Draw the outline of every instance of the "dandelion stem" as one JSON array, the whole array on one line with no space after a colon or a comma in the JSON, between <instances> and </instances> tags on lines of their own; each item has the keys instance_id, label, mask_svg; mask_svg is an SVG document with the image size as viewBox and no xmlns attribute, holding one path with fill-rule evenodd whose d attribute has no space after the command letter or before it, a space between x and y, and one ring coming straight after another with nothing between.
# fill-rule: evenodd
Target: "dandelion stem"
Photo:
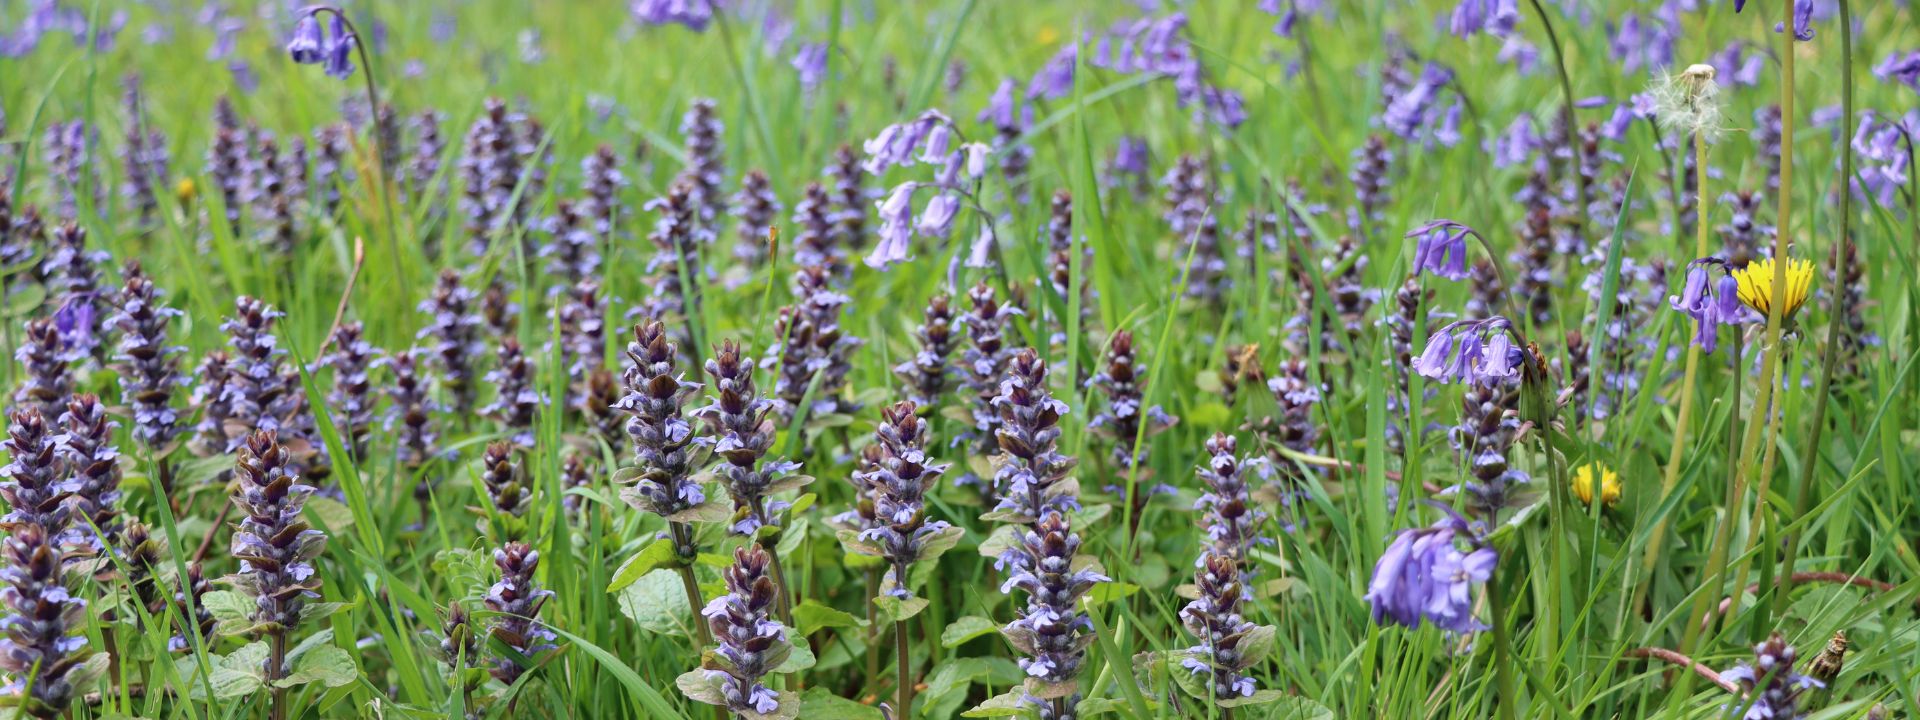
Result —
<instances>
[{"instance_id":1,"label":"dandelion stem","mask_svg":"<svg viewBox=\"0 0 1920 720\"><path fill-rule=\"evenodd\" d=\"M1795 491L1792 517L1798 518L1804 515L1808 504L1818 462L1832 377L1836 363L1840 329L1846 310L1847 294L1839 285L1847 275L1851 252L1852 238L1850 230L1852 193L1843 187L1839 193L1839 242L1834 246L1831 300L1823 360L1815 396L1807 448L1798 485ZM1844 127L1853 127L1852 46L1850 6L1848 0L1838 0L1842 75L1840 81ZM1774 614L1783 614L1795 579L1794 570L1801 531L1797 525L1788 529L1784 550L1785 555L1779 590L1774 597ZM1840 143L1842 180L1853 178L1853 157L1851 143Z\"/></svg>"},{"instance_id":2,"label":"dandelion stem","mask_svg":"<svg viewBox=\"0 0 1920 720\"><path fill-rule=\"evenodd\" d=\"M1659 502L1664 503L1677 484L1679 472L1688 437L1700 362L1699 347L1689 343L1680 398L1680 404L1667 464L1664 469ZM1653 571L1660 559L1667 519L1663 515L1653 527L1643 559L1640 580L1635 586L1630 607L1639 608L1646 598ZM1707 184L1707 144L1703 133L1696 132L1693 138L1696 179L1696 207L1704 212ZM1705 221L1697 216L1695 226L1695 247L1693 256L1699 258L1708 256L1708 237Z\"/></svg>"}]
</instances>

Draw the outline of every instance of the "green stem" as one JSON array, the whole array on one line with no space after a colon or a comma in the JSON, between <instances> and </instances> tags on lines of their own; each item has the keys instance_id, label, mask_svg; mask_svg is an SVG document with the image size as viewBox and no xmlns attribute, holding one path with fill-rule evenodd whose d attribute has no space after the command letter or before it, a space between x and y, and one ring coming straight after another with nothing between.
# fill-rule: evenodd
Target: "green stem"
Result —
<instances>
[{"instance_id":1,"label":"green stem","mask_svg":"<svg viewBox=\"0 0 1920 720\"><path fill-rule=\"evenodd\" d=\"M1580 219L1579 235L1585 238L1589 221L1587 204L1590 192L1586 178L1579 172L1580 158L1580 145L1577 138L1576 109L1573 87L1562 47L1550 18L1539 0L1529 0L1542 24L1549 44L1553 51L1557 72L1563 95L1563 114L1567 124L1568 146L1573 155L1572 162L1578 190L1577 207Z\"/></svg>"},{"instance_id":2,"label":"green stem","mask_svg":"<svg viewBox=\"0 0 1920 720\"><path fill-rule=\"evenodd\" d=\"M896 717L904 719L911 717L911 705L913 694L913 684L910 663L910 645L906 620L895 620L896 674L896 699L897 704Z\"/></svg>"},{"instance_id":3,"label":"green stem","mask_svg":"<svg viewBox=\"0 0 1920 720\"><path fill-rule=\"evenodd\" d=\"M1843 191L1839 193L1840 242L1835 245L1832 276L1835 285L1830 291L1831 301L1822 367L1816 391L1807 447L1793 504L1792 518L1804 517L1815 478L1814 469L1818 464L1832 377L1837 360L1840 329L1845 317L1846 290L1838 285L1848 276L1852 245L1850 228L1852 192ZM1848 0L1839 0L1840 40L1842 56L1841 92L1844 127L1853 127L1853 111L1851 14ZM1791 589L1801 529L1796 523L1788 529L1780 588L1774 599L1774 614L1784 614ZM1841 176L1843 180L1853 177L1853 158L1851 144L1841 142Z\"/></svg>"},{"instance_id":4,"label":"green stem","mask_svg":"<svg viewBox=\"0 0 1920 720\"><path fill-rule=\"evenodd\" d=\"M1513 720L1515 716L1514 705L1519 699L1515 686L1513 667L1513 651L1503 593L1499 590L1497 573L1485 586L1492 620L1492 630L1494 641L1496 680L1499 691L1498 707L1500 720Z\"/></svg>"},{"instance_id":5,"label":"green stem","mask_svg":"<svg viewBox=\"0 0 1920 720\"><path fill-rule=\"evenodd\" d=\"M698 616L704 606L699 586L693 570L693 563L697 557L697 547L694 543L691 526L685 523L669 523L669 541L675 543L674 552L681 559L679 571L690 608ZM695 627L702 651L713 644L710 631L706 623L697 620L692 623ZM693 552L681 552L690 547Z\"/></svg>"},{"instance_id":6,"label":"green stem","mask_svg":"<svg viewBox=\"0 0 1920 720\"><path fill-rule=\"evenodd\" d=\"M1689 343L1674 435L1663 476L1659 504L1663 504L1676 486L1689 431L1701 355L1698 347ZM1652 528L1642 563L1640 582L1635 584L1631 606L1637 610L1646 599L1653 570L1660 560L1667 520L1663 515ZM1704 136L1696 132L1693 139L1696 167L1696 207L1704 210L1707 184L1706 142ZM1696 217L1694 258L1708 256L1708 236L1705 223Z\"/></svg>"},{"instance_id":7,"label":"green stem","mask_svg":"<svg viewBox=\"0 0 1920 720\"><path fill-rule=\"evenodd\" d=\"M1713 602L1721 596L1721 576L1725 568L1727 547L1731 537L1733 520L1737 516L1737 506L1745 495L1740 476L1733 468L1732 460L1738 449L1734 439L1740 435L1738 410L1744 373L1736 371L1733 375L1732 402L1728 431L1729 476L1725 484L1726 492L1722 505L1725 514L1717 524L1707 561L1708 573L1697 593L1691 612L1683 617L1686 622L1678 652L1683 655L1691 655L1695 643L1706 629L1705 625L1712 620ZM1669 696L1669 704L1677 709L1679 699L1690 696L1692 675L1682 675L1677 688ZM1743 364L1744 334L1735 332L1731 365L1736 368Z\"/></svg>"}]
</instances>

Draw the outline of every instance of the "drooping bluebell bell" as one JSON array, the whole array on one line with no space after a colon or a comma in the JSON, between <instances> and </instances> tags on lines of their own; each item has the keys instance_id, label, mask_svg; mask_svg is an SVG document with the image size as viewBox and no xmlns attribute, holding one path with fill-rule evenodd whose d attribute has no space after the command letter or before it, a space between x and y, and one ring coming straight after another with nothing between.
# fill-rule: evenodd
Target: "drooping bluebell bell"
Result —
<instances>
[{"instance_id":1,"label":"drooping bluebell bell","mask_svg":"<svg viewBox=\"0 0 1920 720\"><path fill-rule=\"evenodd\" d=\"M1454 36L1466 37L1483 32L1497 36L1504 36L1512 32L1519 19L1519 13L1515 0L1461 0L1449 16L1448 29Z\"/></svg>"},{"instance_id":2,"label":"drooping bluebell bell","mask_svg":"<svg viewBox=\"0 0 1920 720\"><path fill-rule=\"evenodd\" d=\"M827 75L829 49L825 43L807 43L801 45L791 60L790 65L795 70L797 81L803 89L810 92L817 88Z\"/></svg>"},{"instance_id":3,"label":"drooping bluebell bell","mask_svg":"<svg viewBox=\"0 0 1920 720\"><path fill-rule=\"evenodd\" d=\"M1460 382L1468 384L1503 383L1517 375L1526 359L1524 350L1513 333L1511 321L1501 315L1489 318L1461 320L1448 324L1433 334L1413 364L1414 370L1422 376L1443 383Z\"/></svg>"},{"instance_id":4,"label":"drooping bluebell bell","mask_svg":"<svg viewBox=\"0 0 1920 720\"><path fill-rule=\"evenodd\" d=\"M1178 106L1191 109L1195 121L1208 121L1230 130L1245 121L1244 98L1237 92L1209 82L1206 72L1186 35L1187 15L1176 12L1165 16L1145 18L1121 23L1108 31L1096 44L1088 61L1093 66L1125 74L1144 74L1170 79L1175 89Z\"/></svg>"},{"instance_id":5,"label":"drooping bluebell bell","mask_svg":"<svg viewBox=\"0 0 1920 720\"><path fill-rule=\"evenodd\" d=\"M1811 41L1815 36L1815 31L1812 26L1814 21L1814 0L1794 0L1793 7L1793 33L1796 40L1800 42ZM1777 23L1774 30L1777 34L1786 32L1786 23Z\"/></svg>"},{"instance_id":6,"label":"drooping bluebell bell","mask_svg":"<svg viewBox=\"0 0 1920 720\"><path fill-rule=\"evenodd\" d=\"M628 7L635 20L645 25L658 26L672 24L680 24L695 32L703 32L713 20L716 9L717 0L632 0Z\"/></svg>"},{"instance_id":7,"label":"drooping bluebell bell","mask_svg":"<svg viewBox=\"0 0 1920 720\"><path fill-rule=\"evenodd\" d=\"M1883 80L1899 83L1920 91L1920 50L1902 52L1892 52L1879 64L1875 66L1872 71L1875 76Z\"/></svg>"},{"instance_id":8,"label":"drooping bluebell bell","mask_svg":"<svg viewBox=\"0 0 1920 720\"><path fill-rule=\"evenodd\" d=\"M1412 271L1416 275L1429 272L1449 280L1459 281L1467 278L1466 257L1469 251L1466 241L1469 235L1478 237L1473 229L1459 222L1447 219L1436 219L1409 231L1405 237L1418 238Z\"/></svg>"},{"instance_id":9,"label":"drooping bluebell bell","mask_svg":"<svg viewBox=\"0 0 1920 720\"><path fill-rule=\"evenodd\" d=\"M1748 315L1738 296L1738 284L1725 263L1715 258L1707 258L1690 262L1681 295L1669 298L1671 308L1690 316L1696 324L1692 344L1710 355L1716 350L1720 325L1736 325L1747 321ZM1720 278L1716 280L1711 276L1714 269L1720 270Z\"/></svg>"},{"instance_id":10,"label":"drooping bluebell bell","mask_svg":"<svg viewBox=\"0 0 1920 720\"><path fill-rule=\"evenodd\" d=\"M1419 628L1424 622L1454 633L1470 633L1487 628L1473 616L1472 586L1489 580L1498 560L1497 551L1474 540L1461 517L1450 514L1432 526L1404 530L1398 533L1376 563L1364 599L1371 605L1374 622L1390 622L1410 628ZM1464 553L1461 544L1470 546Z\"/></svg>"},{"instance_id":11,"label":"drooping bluebell bell","mask_svg":"<svg viewBox=\"0 0 1920 720\"><path fill-rule=\"evenodd\" d=\"M1065 45L1051 57L1031 78L1025 88L1026 98L1030 100L1057 100L1071 95L1075 77L1075 68L1078 61L1079 46L1076 42Z\"/></svg>"},{"instance_id":12,"label":"drooping bluebell bell","mask_svg":"<svg viewBox=\"0 0 1920 720\"><path fill-rule=\"evenodd\" d=\"M302 10L286 49L293 61L299 64L321 64L328 76L341 79L349 78L355 69L351 58L358 40L357 35L350 30L340 9L323 6L312 6ZM323 32L318 15L324 12L329 16L327 28Z\"/></svg>"},{"instance_id":13,"label":"drooping bluebell bell","mask_svg":"<svg viewBox=\"0 0 1920 720\"><path fill-rule=\"evenodd\" d=\"M895 263L909 259L914 223L912 203L914 193L922 186L919 182L904 182L892 190L885 200L877 204L881 224L878 243L864 261L869 267L885 268Z\"/></svg>"},{"instance_id":14,"label":"drooping bluebell bell","mask_svg":"<svg viewBox=\"0 0 1920 720\"><path fill-rule=\"evenodd\" d=\"M1724 81L1728 87L1752 86L1758 84L1765 62L1763 54L1753 51L1752 46L1743 41L1736 40L1731 42L1720 52L1710 57L1708 64L1716 69L1716 76Z\"/></svg>"},{"instance_id":15,"label":"drooping bluebell bell","mask_svg":"<svg viewBox=\"0 0 1920 720\"><path fill-rule=\"evenodd\" d=\"M1883 117L1870 112L1863 113L1850 142L1858 158L1857 175L1850 183L1855 193L1871 198L1882 207L1899 207L1902 203L1901 197L1912 176L1911 160L1913 145L1912 137L1915 129L1920 129L1920 111L1913 111L1902 117Z\"/></svg>"}]
</instances>

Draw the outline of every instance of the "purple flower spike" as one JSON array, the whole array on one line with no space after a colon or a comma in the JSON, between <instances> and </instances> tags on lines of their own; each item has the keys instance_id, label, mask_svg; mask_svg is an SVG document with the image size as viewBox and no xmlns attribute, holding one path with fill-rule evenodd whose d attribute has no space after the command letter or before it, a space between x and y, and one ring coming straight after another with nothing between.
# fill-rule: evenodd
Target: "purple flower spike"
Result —
<instances>
[{"instance_id":1,"label":"purple flower spike","mask_svg":"<svg viewBox=\"0 0 1920 720\"><path fill-rule=\"evenodd\" d=\"M1423 272L1429 272L1452 281L1459 281L1468 278L1466 263L1467 248L1466 239L1469 235L1479 236L1472 228L1452 220L1441 219L1432 221L1409 232L1406 237L1420 237L1416 247L1413 271L1416 275Z\"/></svg>"}]
</instances>

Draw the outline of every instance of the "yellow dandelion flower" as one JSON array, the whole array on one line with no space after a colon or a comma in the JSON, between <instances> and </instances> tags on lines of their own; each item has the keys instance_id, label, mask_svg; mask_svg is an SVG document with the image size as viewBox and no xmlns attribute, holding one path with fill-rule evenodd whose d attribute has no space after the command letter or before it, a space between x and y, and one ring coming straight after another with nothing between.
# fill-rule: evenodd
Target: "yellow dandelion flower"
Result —
<instances>
[{"instance_id":1,"label":"yellow dandelion flower","mask_svg":"<svg viewBox=\"0 0 1920 720\"><path fill-rule=\"evenodd\" d=\"M1059 38L1059 32L1051 26L1043 26L1037 32L1035 38L1038 44L1045 46L1053 45Z\"/></svg>"},{"instance_id":2,"label":"yellow dandelion flower","mask_svg":"<svg viewBox=\"0 0 1920 720\"><path fill-rule=\"evenodd\" d=\"M1733 273L1738 285L1738 296L1743 303L1762 315L1768 314L1774 299L1772 295L1775 268L1773 259L1759 259L1749 262L1747 266ZM1790 320L1809 296L1814 274L1814 266L1809 260L1790 258L1787 261L1783 303L1780 308L1783 320Z\"/></svg>"},{"instance_id":3,"label":"yellow dandelion flower","mask_svg":"<svg viewBox=\"0 0 1920 720\"><path fill-rule=\"evenodd\" d=\"M1607 506L1617 505L1622 496L1622 486L1617 473L1598 463L1591 463L1575 469L1571 484L1573 493L1582 504L1591 504L1593 500L1595 480L1598 476L1601 502Z\"/></svg>"},{"instance_id":4,"label":"yellow dandelion flower","mask_svg":"<svg viewBox=\"0 0 1920 720\"><path fill-rule=\"evenodd\" d=\"M174 193L176 197L180 202L185 203L192 201L197 194L197 186L192 178L181 178L176 184L174 188Z\"/></svg>"}]
</instances>

